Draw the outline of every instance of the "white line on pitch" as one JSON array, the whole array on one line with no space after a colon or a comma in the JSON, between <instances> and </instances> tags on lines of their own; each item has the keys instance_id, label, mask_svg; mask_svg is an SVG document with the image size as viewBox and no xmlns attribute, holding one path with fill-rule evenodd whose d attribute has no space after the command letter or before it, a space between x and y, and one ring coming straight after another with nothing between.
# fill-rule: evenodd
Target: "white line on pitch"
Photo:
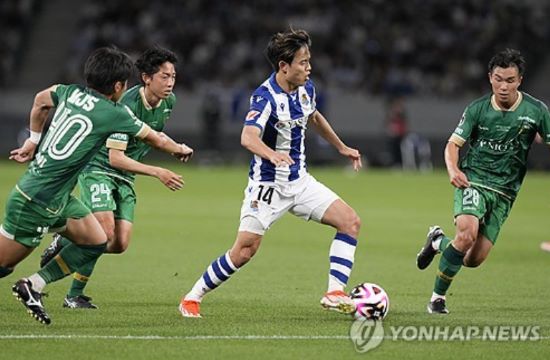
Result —
<instances>
[{"instance_id":1,"label":"white line on pitch","mask_svg":"<svg viewBox=\"0 0 550 360\"><path fill-rule=\"evenodd\" d=\"M0 335L0 340L21 339L84 339L120 340L350 340L349 336L329 336L315 335L311 336L301 335L239 335L230 336L208 335L182 336L136 335L99 335L53 334L49 335L35 334L20 334L18 335ZM384 340L403 340L403 338L394 339L392 336L384 336ZM536 340L549 340L550 336L541 336ZM480 336L469 340L481 340ZM520 341L518 340L510 340L513 341Z\"/></svg>"},{"instance_id":2,"label":"white line on pitch","mask_svg":"<svg viewBox=\"0 0 550 360\"><path fill-rule=\"evenodd\" d=\"M289 335L260 335L226 336L208 335L186 336L168 336L146 335L142 336L136 335L74 335L70 334L66 335L61 334L57 335L25 334L19 335L0 335L0 340L15 339L102 339L125 340L349 340L349 336L311 336Z\"/></svg>"}]
</instances>

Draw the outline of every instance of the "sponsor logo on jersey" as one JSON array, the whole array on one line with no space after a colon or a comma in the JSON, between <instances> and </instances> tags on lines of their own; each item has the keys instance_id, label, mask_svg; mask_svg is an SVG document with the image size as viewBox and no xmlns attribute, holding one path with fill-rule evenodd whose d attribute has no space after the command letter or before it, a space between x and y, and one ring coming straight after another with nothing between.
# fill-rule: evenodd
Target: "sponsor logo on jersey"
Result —
<instances>
[{"instance_id":1,"label":"sponsor logo on jersey","mask_svg":"<svg viewBox=\"0 0 550 360\"><path fill-rule=\"evenodd\" d=\"M252 120L253 120L257 117L256 116L260 114L260 112L255 110L250 110L252 111L249 111L245 118L247 121Z\"/></svg>"},{"instance_id":2,"label":"sponsor logo on jersey","mask_svg":"<svg viewBox=\"0 0 550 360\"><path fill-rule=\"evenodd\" d=\"M273 126L279 130L286 129L290 129L294 128L298 126L303 127L307 124L307 117L300 117L302 118L295 119L293 120L279 121Z\"/></svg>"},{"instance_id":3,"label":"sponsor logo on jersey","mask_svg":"<svg viewBox=\"0 0 550 360\"><path fill-rule=\"evenodd\" d=\"M514 148L514 146L511 142L506 143L502 143L494 141L488 140L480 140L478 143L480 148L488 148L495 151L502 152L506 152Z\"/></svg>"}]
</instances>

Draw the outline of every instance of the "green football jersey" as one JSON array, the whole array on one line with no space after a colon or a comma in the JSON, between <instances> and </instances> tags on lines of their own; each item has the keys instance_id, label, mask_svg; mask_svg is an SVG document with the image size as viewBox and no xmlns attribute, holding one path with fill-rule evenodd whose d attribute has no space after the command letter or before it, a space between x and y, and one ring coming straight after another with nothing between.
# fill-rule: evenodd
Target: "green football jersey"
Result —
<instances>
[{"instance_id":1,"label":"green football jersey","mask_svg":"<svg viewBox=\"0 0 550 360\"><path fill-rule=\"evenodd\" d=\"M496 102L493 95L489 94L471 103L466 109L457 127L449 140L461 146L468 141L470 146L467 153L460 162L460 167L472 184L498 192L514 200L518 192L526 172L527 158L531 145L537 133L541 135L545 143L550 144L550 115L548 109L544 103L525 93L519 91L519 97L515 104L508 110L501 109Z\"/></svg>"},{"instance_id":2,"label":"green football jersey","mask_svg":"<svg viewBox=\"0 0 550 360\"><path fill-rule=\"evenodd\" d=\"M19 181L16 188L26 197L54 213L62 209L77 182L78 175L105 143L106 139L114 132L122 133L138 137L145 137L151 128L138 119L124 105L113 102L94 90L78 85L58 85L55 91L51 93L52 99L57 109L41 144L37 151L35 159L31 162L28 169Z\"/></svg>"},{"instance_id":3,"label":"green football jersey","mask_svg":"<svg viewBox=\"0 0 550 360\"><path fill-rule=\"evenodd\" d=\"M150 150L151 147L138 139L129 136L123 133L114 133L107 139L106 143L97 154L85 170L97 173L102 173L107 175L121 178L133 184L135 176L133 173L111 167L109 160L109 148L113 149L124 150L127 157L140 162ZM141 85L137 85L128 90L123 96L119 102L129 107L138 118L155 130L159 132L163 130L166 123L170 116L176 101L176 96L172 93L168 98L161 100L154 109L146 101L144 93L144 87Z\"/></svg>"}]
</instances>

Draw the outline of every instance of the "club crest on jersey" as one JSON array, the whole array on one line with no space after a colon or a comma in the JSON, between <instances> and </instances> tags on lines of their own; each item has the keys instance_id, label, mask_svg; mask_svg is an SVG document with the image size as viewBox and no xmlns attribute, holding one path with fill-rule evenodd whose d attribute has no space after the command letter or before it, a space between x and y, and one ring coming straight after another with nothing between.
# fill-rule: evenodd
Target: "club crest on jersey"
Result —
<instances>
[{"instance_id":1,"label":"club crest on jersey","mask_svg":"<svg viewBox=\"0 0 550 360\"><path fill-rule=\"evenodd\" d=\"M258 200L252 200L250 204L250 208L254 211L258 211L259 209L259 204Z\"/></svg>"},{"instance_id":2,"label":"club crest on jersey","mask_svg":"<svg viewBox=\"0 0 550 360\"><path fill-rule=\"evenodd\" d=\"M302 94L301 100L301 104L305 106L309 105L310 103L310 102L306 94Z\"/></svg>"},{"instance_id":3,"label":"club crest on jersey","mask_svg":"<svg viewBox=\"0 0 550 360\"><path fill-rule=\"evenodd\" d=\"M280 106L279 104L281 111L284 111L285 105L284 103L280 103Z\"/></svg>"}]
</instances>

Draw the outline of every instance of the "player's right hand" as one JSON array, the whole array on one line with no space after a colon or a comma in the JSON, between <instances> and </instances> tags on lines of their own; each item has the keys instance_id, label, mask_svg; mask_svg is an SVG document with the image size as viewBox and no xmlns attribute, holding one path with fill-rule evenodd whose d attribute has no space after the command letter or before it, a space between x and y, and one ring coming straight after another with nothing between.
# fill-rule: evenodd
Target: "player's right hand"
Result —
<instances>
[{"instance_id":1,"label":"player's right hand","mask_svg":"<svg viewBox=\"0 0 550 360\"><path fill-rule=\"evenodd\" d=\"M276 152L274 151L269 158L269 161L277 167L284 166L289 166L295 163L288 153L284 153Z\"/></svg>"},{"instance_id":2,"label":"player's right hand","mask_svg":"<svg viewBox=\"0 0 550 360\"><path fill-rule=\"evenodd\" d=\"M182 176L175 173L167 169L161 168L157 168L157 178L168 188L173 191L179 190L183 187L184 183Z\"/></svg>"},{"instance_id":3,"label":"player's right hand","mask_svg":"<svg viewBox=\"0 0 550 360\"><path fill-rule=\"evenodd\" d=\"M181 161L183 162L187 162L193 156L194 152L194 150L190 147L185 144L181 143L183 144L179 144L182 150L178 152L173 154L175 156Z\"/></svg>"},{"instance_id":4,"label":"player's right hand","mask_svg":"<svg viewBox=\"0 0 550 360\"><path fill-rule=\"evenodd\" d=\"M470 184L466 176L463 172L458 169L452 169L448 171L451 184L456 187L462 189L466 188L470 186Z\"/></svg>"},{"instance_id":5,"label":"player's right hand","mask_svg":"<svg viewBox=\"0 0 550 360\"><path fill-rule=\"evenodd\" d=\"M29 161L33 158L37 145L28 138L25 142L22 147L12 150L10 153L9 159L20 163L24 163Z\"/></svg>"}]
</instances>

